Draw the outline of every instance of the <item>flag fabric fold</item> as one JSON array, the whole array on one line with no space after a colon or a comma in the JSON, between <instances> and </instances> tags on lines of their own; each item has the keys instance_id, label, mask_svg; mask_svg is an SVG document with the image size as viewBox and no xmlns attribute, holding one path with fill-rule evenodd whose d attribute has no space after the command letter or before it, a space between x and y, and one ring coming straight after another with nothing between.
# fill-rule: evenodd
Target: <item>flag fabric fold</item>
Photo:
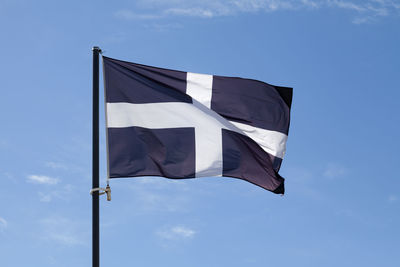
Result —
<instances>
[{"instance_id":1,"label":"flag fabric fold","mask_svg":"<svg viewBox=\"0 0 400 267\"><path fill-rule=\"evenodd\" d=\"M275 86L255 80L185 72L154 67L118 60L103 56L107 130L108 168L109 178L145 176L159 176L178 179L183 178L208 177L222 176L243 179L275 193L284 193L284 180L278 173L285 152L290 120L290 110L292 98L292 88Z\"/></svg>"}]
</instances>

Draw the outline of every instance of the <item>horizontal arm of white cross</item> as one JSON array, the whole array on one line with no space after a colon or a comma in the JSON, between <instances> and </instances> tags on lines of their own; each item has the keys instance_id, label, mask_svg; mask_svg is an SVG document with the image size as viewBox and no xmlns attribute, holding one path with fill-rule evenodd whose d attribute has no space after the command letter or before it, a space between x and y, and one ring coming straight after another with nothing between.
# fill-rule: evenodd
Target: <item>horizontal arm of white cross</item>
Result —
<instances>
[{"instance_id":1,"label":"horizontal arm of white cross","mask_svg":"<svg viewBox=\"0 0 400 267\"><path fill-rule=\"evenodd\" d=\"M174 102L142 104L122 103L107 103L107 128L119 128L136 126L145 128L154 129L180 128L191 127L195 128L196 156L196 177L213 176L222 176L222 129L227 129L253 138L259 136L263 136L263 138L258 138L261 143L260 145L269 153L275 156L283 152L273 151L275 147L279 148L287 136L278 132L270 131L236 123L236 126L222 117L212 110L193 99L193 103ZM243 128L243 131L238 128Z\"/></svg>"}]
</instances>

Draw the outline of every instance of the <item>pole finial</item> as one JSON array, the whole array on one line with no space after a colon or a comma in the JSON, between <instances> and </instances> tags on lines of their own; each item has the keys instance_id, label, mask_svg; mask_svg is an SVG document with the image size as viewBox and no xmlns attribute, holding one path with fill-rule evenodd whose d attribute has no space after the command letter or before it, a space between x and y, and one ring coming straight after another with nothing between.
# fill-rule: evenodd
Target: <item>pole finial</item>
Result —
<instances>
[{"instance_id":1,"label":"pole finial","mask_svg":"<svg viewBox=\"0 0 400 267\"><path fill-rule=\"evenodd\" d=\"M97 46L93 46L92 51L98 51L100 53L103 51Z\"/></svg>"}]
</instances>

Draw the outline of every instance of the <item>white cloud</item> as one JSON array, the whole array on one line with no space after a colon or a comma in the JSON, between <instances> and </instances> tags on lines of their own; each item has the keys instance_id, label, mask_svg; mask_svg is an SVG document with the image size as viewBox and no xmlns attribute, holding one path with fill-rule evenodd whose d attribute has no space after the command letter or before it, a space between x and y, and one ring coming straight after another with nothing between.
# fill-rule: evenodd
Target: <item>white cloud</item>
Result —
<instances>
[{"instance_id":1,"label":"white cloud","mask_svg":"<svg viewBox=\"0 0 400 267\"><path fill-rule=\"evenodd\" d=\"M304 6L306 7L315 8L319 8L321 3L319 1L307 0L303 0L301 1Z\"/></svg>"},{"instance_id":2,"label":"white cloud","mask_svg":"<svg viewBox=\"0 0 400 267\"><path fill-rule=\"evenodd\" d=\"M328 3L331 7L337 7L335 8L345 9L353 11L357 13L356 17L351 21L355 24L359 24L375 22L378 18L385 17L391 15L399 15L398 9L400 8L400 2L396 1L386 0L370 0L361 2L338 0L329 0Z\"/></svg>"},{"instance_id":3,"label":"white cloud","mask_svg":"<svg viewBox=\"0 0 400 267\"><path fill-rule=\"evenodd\" d=\"M399 15L400 5L400 1L390 0L368 0L364 1L346 0L213 0L191 0L187 1L179 0L167 1L153 0L142 1L137 6L137 10L143 10L143 13L135 13L127 9L122 9L114 13L116 17L127 20L140 19L158 19L172 17L188 17L209 18L253 12L271 12L283 10L316 10L334 8L351 11L355 13L356 18L353 19L353 23L358 24L374 21L375 18L388 16L392 14Z\"/></svg>"},{"instance_id":4,"label":"white cloud","mask_svg":"<svg viewBox=\"0 0 400 267\"><path fill-rule=\"evenodd\" d=\"M31 183L40 184L54 185L58 183L60 179L47 176L41 175L29 175L27 178L27 182Z\"/></svg>"},{"instance_id":5,"label":"white cloud","mask_svg":"<svg viewBox=\"0 0 400 267\"><path fill-rule=\"evenodd\" d=\"M168 228L156 232L156 233L160 238L170 240L186 239L193 238L196 233L197 232L192 229L184 226L176 226Z\"/></svg>"},{"instance_id":6,"label":"white cloud","mask_svg":"<svg viewBox=\"0 0 400 267\"><path fill-rule=\"evenodd\" d=\"M235 0L237 1L233 1L234 5L234 8L239 12L253 12L262 10L267 11L274 11L281 10L294 9L300 5L303 5L297 1L283 0Z\"/></svg>"},{"instance_id":7,"label":"white cloud","mask_svg":"<svg viewBox=\"0 0 400 267\"><path fill-rule=\"evenodd\" d=\"M165 10L164 14L171 15L188 16L197 17L210 18L215 16L218 14L214 11L209 9L199 8L187 8L189 9L181 8L172 8Z\"/></svg>"},{"instance_id":8,"label":"white cloud","mask_svg":"<svg viewBox=\"0 0 400 267\"><path fill-rule=\"evenodd\" d=\"M126 9L122 9L115 12L114 11L114 16L120 19L131 20L139 20L156 19L161 17L161 15L147 14L145 14L135 13L130 10Z\"/></svg>"},{"instance_id":9,"label":"white cloud","mask_svg":"<svg viewBox=\"0 0 400 267\"><path fill-rule=\"evenodd\" d=\"M8 224L6 220L4 218L0 217L0 232L2 232L7 228Z\"/></svg>"},{"instance_id":10,"label":"white cloud","mask_svg":"<svg viewBox=\"0 0 400 267\"><path fill-rule=\"evenodd\" d=\"M350 1L332 0L327 2L333 6L335 6L339 8L353 10L359 12L364 12L368 9L363 5L361 4L357 4Z\"/></svg>"}]
</instances>

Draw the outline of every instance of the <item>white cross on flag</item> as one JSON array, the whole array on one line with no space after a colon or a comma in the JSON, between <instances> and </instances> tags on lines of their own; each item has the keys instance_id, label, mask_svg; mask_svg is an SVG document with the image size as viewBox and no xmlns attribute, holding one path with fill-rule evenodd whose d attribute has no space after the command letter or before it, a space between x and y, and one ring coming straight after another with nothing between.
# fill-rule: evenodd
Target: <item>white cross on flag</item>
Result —
<instances>
[{"instance_id":1,"label":"white cross on flag","mask_svg":"<svg viewBox=\"0 0 400 267\"><path fill-rule=\"evenodd\" d=\"M106 100L108 156L108 178L146 176L159 176L178 179L183 178L221 176L239 178L250 182L276 193L284 193L284 180L278 173L284 155L289 127L292 92L291 88L275 86L254 80L193 73L157 68L103 57Z\"/></svg>"}]
</instances>

